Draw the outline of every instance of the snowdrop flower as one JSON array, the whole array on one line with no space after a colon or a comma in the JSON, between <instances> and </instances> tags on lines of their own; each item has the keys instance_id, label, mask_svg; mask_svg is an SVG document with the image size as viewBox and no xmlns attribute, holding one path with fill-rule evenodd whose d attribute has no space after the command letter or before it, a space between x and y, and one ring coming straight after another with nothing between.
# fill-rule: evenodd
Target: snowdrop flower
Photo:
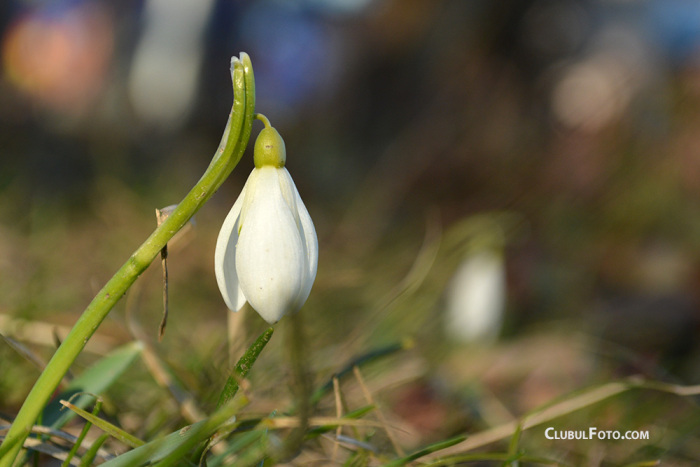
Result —
<instances>
[{"instance_id":1,"label":"snowdrop flower","mask_svg":"<svg viewBox=\"0 0 700 467\"><path fill-rule=\"evenodd\" d=\"M277 322L286 314L297 312L307 300L317 272L318 243L314 225L290 175L285 167L286 156L284 140L263 115L255 115L266 124L257 139L254 148L255 166L242 191L225 220L218 237L215 253L215 273L220 290L228 308L234 311L240 310L246 301L270 324Z\"/></svg>"}]
</instances>

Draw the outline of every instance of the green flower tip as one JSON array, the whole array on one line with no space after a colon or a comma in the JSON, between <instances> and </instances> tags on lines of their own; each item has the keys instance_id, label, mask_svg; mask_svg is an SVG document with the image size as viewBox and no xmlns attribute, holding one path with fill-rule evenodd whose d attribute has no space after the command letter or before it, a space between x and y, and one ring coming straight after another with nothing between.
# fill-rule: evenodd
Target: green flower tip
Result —
<instances>
[{"instance_id":1,"label":"green flower tip","mask_svg":"<svg viewBox=\"0 0 700 467\"><path fill-rule=\"evenodd\" d=\"M263 122L265 127L257 137L254 148L254 162L256 168L261 168L265 166L270 166L280 168L285 166L286 158L286 150L284 141L276 129L272 127L268 119L263 114L256 114L255 117Z\"/></svg>"}]
</instances>

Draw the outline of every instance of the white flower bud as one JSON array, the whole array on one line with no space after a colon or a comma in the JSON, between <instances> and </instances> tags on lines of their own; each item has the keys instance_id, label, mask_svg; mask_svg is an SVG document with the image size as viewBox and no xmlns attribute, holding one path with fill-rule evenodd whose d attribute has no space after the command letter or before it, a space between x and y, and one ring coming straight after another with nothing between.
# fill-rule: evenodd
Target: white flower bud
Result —
<instances>
[{"instance_id":1,"label":"white flower bud","mask_svg":"<svg viewBox=\"0 0 700 467\"><path fill-rule=\"evenodd\" d=\"M215 271L218 284L227 307L234 311L240 310L246 301L268 322L272 324L280 320L285 314L298 312L307 299L316 276L318 256L318 243L314 225L285 166L284 143L274 128L268 127L261 133L255 146L256 166L224 222L217 241L215 256ZM257 153L263 149L266 153L262 159Z\"/></svg>"}]
</instances>

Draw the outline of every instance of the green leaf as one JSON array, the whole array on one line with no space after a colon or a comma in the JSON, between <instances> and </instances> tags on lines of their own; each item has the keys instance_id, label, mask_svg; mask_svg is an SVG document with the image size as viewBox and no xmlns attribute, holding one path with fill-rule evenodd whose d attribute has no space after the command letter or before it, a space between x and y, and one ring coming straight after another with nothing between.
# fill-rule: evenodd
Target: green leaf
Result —
<instances>
[{"instance_id":1,"label":"green leaf","mask_svg":"<svg viewBox=\"0 0 700 467\"><path fill-rule=\"evenodd\" d=\"M274 331L271 326L261 334L238 361L231 375L228 379L217 404L217 409L220 408L235 396L239 388L239 382L246 377L248 373L257 359L261 352L269 341Z\"/></svg>"},{"instance_id":2,"label":"green leaf","mask_svg":"<svg viewBox=\"0 0 700 467\"><path fill-rule=\"evenodd\" d=\"M435 443L428 446L407 456L393 461L386 464L384 467L395 467L405 465L414 460L429 454L457 444L465 440L465 436L460 436L448 440Z\"/></svg>"},{"instance_id":3,"label":"green leaf","mask_svg":"<svg viewBox=\"0 0 700 467\"><path fill-rule=\"evenodd\" d=\"M143 347L140 342L133 341L117 349L95 363L72 381L65 390L50 403L43 412L44 425L56 429L63 427L75 414L69 410L64 410L59 400L68 400L77 393L89 393L97 395L101 394L119 378L141 352ZM86 394L73 399L73 405L84 409L94 398Z\"/></svg>"}]
</instances>

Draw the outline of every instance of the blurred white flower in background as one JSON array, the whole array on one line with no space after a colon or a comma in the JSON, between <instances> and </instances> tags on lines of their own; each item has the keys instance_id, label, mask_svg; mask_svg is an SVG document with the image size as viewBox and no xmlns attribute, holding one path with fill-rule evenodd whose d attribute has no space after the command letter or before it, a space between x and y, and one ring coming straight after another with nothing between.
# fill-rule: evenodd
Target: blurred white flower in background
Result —
<instances>
[{"instance_id":1,"label":"blurred white flower in background","mask_svg":"<svg viewBox=\"0 0 700 467\"><path fill-rule=\"evenodd\" d=\"M469 253L459 266L448 285L446 293L446 333L454 340L463 343L479 342L484 343L494 341L498 336L502 327L504 311L506 300L506 283L504 259L501 251L488 248L482 248Z\"/></svg>"},{"instance_id":2,"label":"blurred white flower in background","mask_svg":"<svg viewBox=\"0 0 700 467\"><path fill-rule=\"evenodd\" d=\"M137 115L147 122L168 128L176 127L187 117L192 109L196 96L200 70L203 59L205 30L214 4L213 0L148 0L145 7L144 30L136 50L129 79L129 91L132 104Z\"/></svg>"}]
</instances>

